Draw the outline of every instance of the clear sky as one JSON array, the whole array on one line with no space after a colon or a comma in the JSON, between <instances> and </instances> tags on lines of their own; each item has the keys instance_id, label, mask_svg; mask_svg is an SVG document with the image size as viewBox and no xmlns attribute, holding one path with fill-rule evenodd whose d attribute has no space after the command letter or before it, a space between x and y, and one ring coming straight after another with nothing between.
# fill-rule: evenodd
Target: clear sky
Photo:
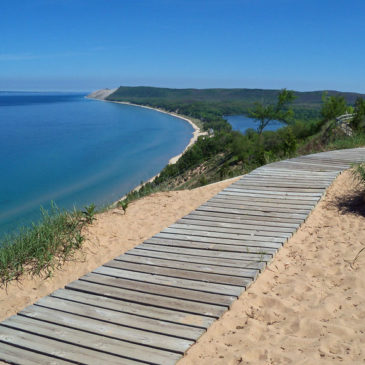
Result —
<instances>
[{"instance_id":1,"label":"clear sky","mask_svg":"<svg viewBox=\"0 0 365 365\"><path fill-rule=\"evenodd\" d=\"M334 89L344 91L365 92L365 0L8 0L2 0L0 8L0 90L91 90L122 85L145 85L175 87L214 87L285 88L305 90Z\"/></svg>"}]
</instances>

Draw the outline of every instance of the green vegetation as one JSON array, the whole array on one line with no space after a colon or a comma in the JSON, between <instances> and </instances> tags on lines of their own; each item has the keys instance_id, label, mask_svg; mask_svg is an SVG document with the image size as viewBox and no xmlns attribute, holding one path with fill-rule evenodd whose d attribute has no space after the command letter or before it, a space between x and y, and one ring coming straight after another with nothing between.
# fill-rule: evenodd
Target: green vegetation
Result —
<instances>
[{"instance_id":1,"label":"green vegetation","mask_svg":"<svg viewBox=\"0 0 365 365\"><path fill-rule=\"evenodd\" d=\"M126 215L126 211L128 206L128 200L124 199L125 200L122 200L117 203L117 207L121 207Z\"/></svg>"},{"instance_id":2,"label":"green vegetation","mask_svg":"<svg viewBox=\"0 0 365 365\"><path fill-rule=\"evenodd\" d=\"M116 92L109 96L109 100L121 100L160 108L200 119L204 129L210 131L209 136L201 136L195 144L173 165L167 165L153 182L145 184L139 191L132 191L127 196L126 201L131 201L158 191L192 188L246 173L257 167L270 162L299 155L332 149L353 147L365 144L364 128L360 128L350 137L345 134L337 124L336 117L349 110L347 103L358 105L358 110L363 110L359 94L334 92L312 92L304 93L281 90L219 89L198 90L194 89L173 89L145 87L120 87ZM248 130L243 134L232 130L230 125L224 120L224 116L230 114L246 114L258 120L258 131ZM274 132L264 130L274 119L283 123L284 127Z\"/></svg>"},{"instance_id":3,"label":"green vegetation","mask_svg":"<svg viewBox=\"0 0 365 365\"><path fill-rule=\"evenodd\" d=\"M365 99L361 99L360 97L356 99L355 105L353 109L354 117L352 121L351 120L351 125L352 129L356 131L360 131L365 129Z\"/></svg>"},{"instance_id":4,"label":"green vegetation","mask_svg":"<svg viewBox=\"0 0 365 365\"><path fill-rule=\"evenodd\" d=\"M7 236L0 243L0 286L6 286L10 281L19 279L23 274L40 275L45 275L50 276L55 268L60 267L66 260L71 258L74 252L81 247L84 239L81 232L83 227L87 222L81 212L75 210L71 212L62 211L53 204L50 212L41 209L42 214L42 218L38 224L34 224L30 227L21 229L19 233Z\"/></svg>"},{"instance_id":5,"label":"green vegetation","mask_svg":"<svg viewBox=\"0 0 365 365\"><path fill-rule=\"evenodd\" d=\"M287 106L294 101L295 97L294 92L283 89L278 95L278 99L276 104L272 104L264 105L258 102L255 102L253 109L249 110L248 116L253 119L259 124L257 130L259 135L261 135L264 129L273 122L278 122L288 124L293 117L293 110Z\"/></svg>"},{"instance_id":6,"label":"green vegetation","mask_svg":"<svg viewBox=\"0 0 365 365\"><path fill-rule=\"evenodd\" d=\"M91 204L91 205L84 207L84 211L82 211L83 214L87 223L90 224L96 219L95 216L96 212L96 208L95 204Z\"/></svg>"},{"instance_id":7,"label":"green vegetation","mask_svg":"<svg viewBox=\"0 0 365 365\"><path fill-rule=\"evenodd\" d=\"M347 107L346 101L344 97L342 95L336 96L328 96L326 92L323 95L323 104L321 110L321 114L323 122L327 122L337 117L346 113Z\"/></svg>"},{"instance_id":8,"label":"green vegetation","mask_svg":"<svg viewBox=\"0 0 365 365\"><path fill-rule=\"evenodd\" d=\"M363 163L364 164L359 164L355 165L353 170L353 174L357 180L361 183L363 189L365 189L365 164Z\"/></svg>"},{"instance_id":9,"label":"green vegetation","mask_svg":"<svg viewBox=\"0 0 365 365\"><path fill-rule=\"evenodd\" d=\"M178 89L147 87L131 87L121 86L112 94L106 99L113 101L125 101L141 105L147 105L156 108L161 108L168 111L177 113L202 120L204 130L212 129L215 131L231 131L231 126L224 120L223 116L228 115L233 115L248 114L254 103L258 102L264 105L275 104L280 90L248 89ZM322 104L322 97L323 91L305 92L298 92L294 92L295 98L293 105L294 117L296 120L309 121L320 118L320 111ZM365 95L354 93L346 93L335 91L328 91L328 96L343 96L348 104L353 105L357 97L365 97Z\"/></svg>"}]
</instances>

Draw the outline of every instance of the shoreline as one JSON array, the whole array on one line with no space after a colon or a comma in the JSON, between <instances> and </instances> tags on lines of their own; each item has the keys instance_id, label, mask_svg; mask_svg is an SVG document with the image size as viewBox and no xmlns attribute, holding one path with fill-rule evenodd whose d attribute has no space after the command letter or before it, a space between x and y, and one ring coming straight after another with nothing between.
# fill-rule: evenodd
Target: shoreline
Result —
<instances>
[{"instance_id":1,"label":"shoreline","mask_svg":"<svg viewBox=\"0 0 365 365\"><path fill-rule=\"evenodd\" d=\"M181 157L191 146L195 144L200 136L209 134L206 132L202 132L200 128L190 119L186 117L173 112L169 112L162 109L152 107L143 105L135 104L130 102L116 101L108 100L86 96L87 99L114 103L134 106L152 110L162 113L167 114L172 116L183 120L190 124L193 128L192 136L188 144L181 153L177 155L170 158L167 165L174 164L178 162ZM145 184L153 182L160 174L161 170L160 172L141 184L138 185L130 191L131 192L137 191L142 188ZM112 207L116 205L120 201L124 200L129 192L127 193L119 199L111 204Z\"/></svg>"}]
</instances>

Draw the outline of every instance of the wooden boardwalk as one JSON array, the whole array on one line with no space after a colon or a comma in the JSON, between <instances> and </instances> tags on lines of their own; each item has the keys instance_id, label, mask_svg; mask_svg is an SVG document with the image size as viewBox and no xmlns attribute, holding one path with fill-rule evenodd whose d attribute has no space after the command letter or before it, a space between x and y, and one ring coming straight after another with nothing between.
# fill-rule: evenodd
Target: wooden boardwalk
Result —
<instances>
[{"instance_id":1,"label":"wooden boardwalk","mask_svg":"<svg viewBox=\"0 0 365 365\"><path fill-rule=\"evenodd\" d=\"M365 161L365 148L360 148L315 154L274 163L256 169L228 187L191 213L138 246L28 307L0 324L0 360L16 364L135 364L147 363L158 364L174 364L214 321L222 315L245 289L253 282L282 245L286 242L306 219L337 175L355 162Z\"/></svg>"}]
</instances>

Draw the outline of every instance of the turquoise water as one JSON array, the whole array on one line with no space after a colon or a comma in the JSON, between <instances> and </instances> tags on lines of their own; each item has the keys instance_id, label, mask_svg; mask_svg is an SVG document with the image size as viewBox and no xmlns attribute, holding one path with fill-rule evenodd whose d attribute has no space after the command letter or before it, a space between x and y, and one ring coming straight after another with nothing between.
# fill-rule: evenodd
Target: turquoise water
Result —
<instances>
[{"instance_id":1,"label":"turquoise water","mask_svg":"<svg viewBox=\"0 0 365 365\"><path fill-rule=\"evenodd\" d=\"M27 224L39 218L40 206L48 207L51 200L63 208L81 207L94 203L100 206L115 201L141 182L147 180L159 172L168 162L171 157L181 153L190 140L193 130L191 126L183 120L156 111L138 107L85 99L85 94L55 93L0 93L0 235L14 230L20 225Z\"/></svg>"},{"instance_id":2,"label":"turquoise water","mask_svg":"<svg viewBox=\"0 0 365 365\"><path fill-rule=\"evenodd\" d=\"M235 115L233 116L227 116L223 117L231 124L233 130L235 130L239 131L243 133L248 129L254 129L256 132L258 124L252 119L244 115ZM265 128L265 131L274 131L278 129L283 126L283 125L278 122L274 122L274 123L270 125Z\"/></svg>"}]
</instances>

